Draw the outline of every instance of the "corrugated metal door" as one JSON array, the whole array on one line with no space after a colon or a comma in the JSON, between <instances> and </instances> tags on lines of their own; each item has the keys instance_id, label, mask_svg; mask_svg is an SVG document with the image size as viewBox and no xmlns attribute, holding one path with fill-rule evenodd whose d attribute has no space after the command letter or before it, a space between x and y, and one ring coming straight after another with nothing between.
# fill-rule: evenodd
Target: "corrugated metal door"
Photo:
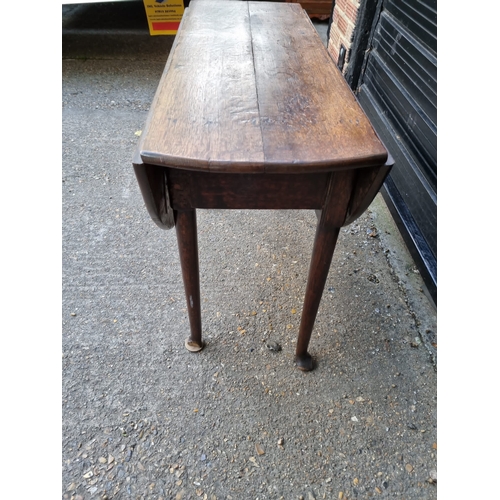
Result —
<instances>
[{"instance_id":1,"label":"corrugated metal door","mask_svg":"<svg viewBox=\"0 0 500 500\"><path fill-rule=\"evenodd\" d=\"M434 300L436 291L437 227L436 215L437 133L436 99L437 79L437 27L436 0L383 0L374 24L370 49L366 57L357 92L359 100L395 160L395 165L385 186L385 197L415 257Z\"/></svg>"}]
</instances>

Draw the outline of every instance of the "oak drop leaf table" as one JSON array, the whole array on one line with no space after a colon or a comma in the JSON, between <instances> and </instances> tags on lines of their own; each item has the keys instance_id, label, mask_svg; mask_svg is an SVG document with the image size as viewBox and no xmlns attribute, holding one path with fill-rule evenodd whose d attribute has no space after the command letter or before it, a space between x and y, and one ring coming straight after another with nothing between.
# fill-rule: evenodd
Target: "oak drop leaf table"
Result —
<instances>
[{"instance_id":1,"label":"oak drop leaf table","mask_svg":"<svg viewBox=\"0 0 500 500\"><path fill-rule=\"evenodd\" d=\"M296 365L305 372L313 369L313 361L307 350L340 228L350 223L365 211L377 193L392 165L390 157L320 39L310 20L298 3L193 0L186 10L153 101L133 162L136 177L149 213L159 227L176 229L191 332L185 346L192 352L203 348L201 318L196 209L316 209L318 220L296 350Z\"/></svg>"}]
</instances>

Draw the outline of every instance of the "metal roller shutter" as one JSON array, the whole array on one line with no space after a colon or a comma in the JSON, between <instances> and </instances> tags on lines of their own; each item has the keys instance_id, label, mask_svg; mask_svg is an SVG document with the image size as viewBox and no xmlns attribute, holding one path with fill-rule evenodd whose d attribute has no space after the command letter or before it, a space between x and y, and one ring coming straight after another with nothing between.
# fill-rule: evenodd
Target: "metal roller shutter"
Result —
<instances>
[{"instance_id":1,"label":"metal roller shutter","mask_svg":"<svg viewBox=\"0 0 500 500\"><path fill-rule=\"evenodd\" d=\"M437 45L436 41L437 27L436 0L384 0L379 3L373 20L371 40L368 46L370 50L364 51L359 81L351 83L355 88L359 100L395 160L395 165L384 187L383 194L419 267L432 298L436 302L437 280L437 222L436 218L437 166Z\"/></svg>"}]
</instances>

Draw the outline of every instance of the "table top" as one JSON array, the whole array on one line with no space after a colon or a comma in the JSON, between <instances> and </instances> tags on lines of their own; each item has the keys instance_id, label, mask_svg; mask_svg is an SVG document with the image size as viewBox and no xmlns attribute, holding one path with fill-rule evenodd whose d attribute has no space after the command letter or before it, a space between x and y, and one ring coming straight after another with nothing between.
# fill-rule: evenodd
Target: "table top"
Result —
<instances>
[{"instance_id":1,"label":"table top","mask_svg":"<svg viewBox=\"0 0 500 500\"><path fill-rule=\"evenodd\" d=\"M139 147L140 155L144 163L196 170L233 173L301 173L383 165L387 157L387 152L338 69L333 62L305 11L296 3L194 0L186 10L149 113Z\"/></svg>"}]
</instances>

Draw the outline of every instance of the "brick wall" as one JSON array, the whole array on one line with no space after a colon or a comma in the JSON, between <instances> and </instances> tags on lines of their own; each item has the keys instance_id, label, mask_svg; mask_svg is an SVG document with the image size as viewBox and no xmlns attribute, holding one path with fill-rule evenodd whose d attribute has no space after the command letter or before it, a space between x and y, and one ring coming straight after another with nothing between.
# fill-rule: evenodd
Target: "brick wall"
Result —
<instances>
[{"instance_id":1,"label":"brick wall","mask_svg":"<svg viewBox=\"0 0 500 500\"><path fill-rule=\"evenodd\" d=\"M343 70L344 74L348 66L353 33L357 18L360 0L336 0L330 30L330 37L328 43L328 49L335 62L338 62L341 44L346 48L346 53Z\"/></svg>"}]
</instances>

